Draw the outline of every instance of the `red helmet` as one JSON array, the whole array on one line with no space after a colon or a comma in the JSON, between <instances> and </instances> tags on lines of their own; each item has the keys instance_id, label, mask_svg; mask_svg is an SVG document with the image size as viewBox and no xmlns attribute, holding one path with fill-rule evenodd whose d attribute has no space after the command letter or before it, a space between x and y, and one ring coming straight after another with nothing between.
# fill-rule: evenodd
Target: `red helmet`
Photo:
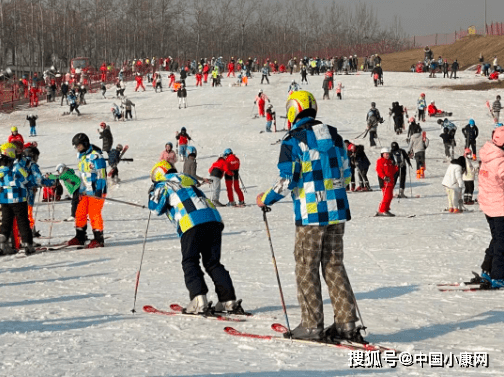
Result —
<instances>
[{"instance_id":1,"label":"red helmet","mask_svg":"<svg viewBox=\"0 0 504 377\"><path fill-rule=\"evenodd\" d=\"M100 127L105 128L106 127L106 123L105 122L101 122L100 125Z\"/></svg>"},{"instance_id":2,"label":"red helmet","mask_svg":"<svg viewBox=\"0 0 504 377\"><path fill-rule=\"evenodd\" d=\"M356 146L354 144L350 144L348 147L348 150L351 152L355 152Z\"/></svg>"},{"instance_id":3,"label":"red helmet","mask_svg":"<svg viewBox=\"0 0 504 377\"><path fill-rule=\"evenodd\" d=\"M414 117L410 117L409 120L410 123L415 122L415 118Z\"/></svg>"},{"instance_id":4,"label":"red helmet","mask_svg":"<svg viewBox=\"0 0 504 377\"><path fill-rule=\"evenodd\" d=\"M425 97L425 93L421 93L420 96L421 97Z\"/></svg>"}]
</instances>

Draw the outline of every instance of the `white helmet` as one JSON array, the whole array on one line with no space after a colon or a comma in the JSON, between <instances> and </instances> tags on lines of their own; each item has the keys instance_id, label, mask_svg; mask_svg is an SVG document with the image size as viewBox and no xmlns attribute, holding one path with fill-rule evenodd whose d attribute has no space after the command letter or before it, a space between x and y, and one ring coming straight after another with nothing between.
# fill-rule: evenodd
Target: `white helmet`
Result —
<instances>
[{"instance_id":1,"label":"white helmet","mask_svg":"<svg viewBox=\"0 0 504 377\"><path fill-rule=\"evenodd\" d=\"M67 169L66 165L62 163L58 165L57 164L56 170L60 175L64 173Z\"/></svg>"},{"instance_id":2,"label":"white helmet","mask_svg":"<svg viewBox=\"0 0 504 377\"><path fill-rule=\"evenodd\" d=\"M263 90L261 89L259 89L259 93L263 93Z\"/></svg>"},{"instance_id":3,"label":"white helmet","mask_svg":"<svg viewBox=\"0 0 504 377\"><path fill-rule=\"evenodd\" d=\"M380 152L381 154L385 153L389 153L390 155L390 148L387 147L383 147Z\"/></svg>"}]
</instances>

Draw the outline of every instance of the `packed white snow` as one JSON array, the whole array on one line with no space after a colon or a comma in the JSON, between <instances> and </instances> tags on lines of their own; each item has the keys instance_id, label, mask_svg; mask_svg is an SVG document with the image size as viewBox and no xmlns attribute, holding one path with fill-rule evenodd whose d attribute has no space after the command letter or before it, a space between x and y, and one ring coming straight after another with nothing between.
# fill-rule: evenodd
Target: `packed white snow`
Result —
<instances>
[{"instance_id":1,"label":"packed white snow","mask_svg":"<svg viewBox=\"0 0 504 377\"><path fill-rule=\"evenodd\" d=\"M373 192L348 194L353 219L345 226L345 264L368 332L365 339L417 355L440 351L445 359L466 352L488 352L489 368L432 367L427 363L392 369L382 356L382 368L350 368L348 351L335 348L231 337L222 330L228 323L197 318L161 316L142 312L144 304L167 310L172 302L186 305L189 300L182 273L179 238L167 218L154 216L150 223L136 305L137 314L132 314L134 288L149 210L107 201L104 209L106 248L88 250L48 252L21 259L14 256L0 258L0 376L204 376L215 374L230 376L323 376L370 375L389 376L500 375L503 368L503 293L499 291L465 292L440 292L435 284L466 281L472 277L471 271L478 271L491 236L484 215L475 204L469 213L453 214L442 211L448 204L441 182L446 169L440 126L432 118L421 124L430 140L425 180L416 180L414 162L405 192L414 198L393 200L391 211L403 217L373 218L381 198L374 167L381 148L369 149L369 141L352 139L365 129L366 112L374 100L386 121L378 129L380 145L387 146L395 140L405 149L405 134L396 137L387 111L396 100L414 116L418 94L425 92L427 101L435 100L438 107L452 112L457 131L457 152L462 153L464 142L460 129L473 117L480 130L478 149L490 138L493 123L484 102L494 100L497 91L449 91L439 86L482 81L472 73L460 72L460 80L429 79L427 74L385 73L383 87L374 87L369 73L334 77L344 85L343 100L322 100L322 76L308 76L309 84L301 87L314 93L318 101L318 119L335 126L344 138L364 144L372 165L369 174ZM252 118L257 111L252 101L261 87L269 97L277 113L277 129L284 127L284 106L290 81L301 77L287 74L271 75L269 85L260 85L257 73L246 88L229 85L236 79L224 78L221 87L196 88L194 76L188 77L188 109L178 109L176 94L167 90L157 95L149 84L146 92L133 92L133 83L129 83L125 93L136 105L136 121L112 122L111 109L113 88L107 93L110 99L104 100L99 93L87 95L87 105L80 108L83 116L60 116L69 109L57 102L0 116L5 140L12 125L20 126L20 132L29 142L29 128L24 120L31 111L39 116L37 128L42 172L52 172L61 161L76 168L76 154L71 144L72 135L83 131L101 148L97 128L103 120L111 125L115 143L130 145L125 157L134 158L134 162L119 164L121 184L109 188L109 197L145 205L150 184L149 173L168 141L175 143L175 132L185 125L198 151L198 174L208 176L208 168L226 148L231 148L241 160L240 174L246 187L245 200L249 205L276 180L279 144L271 145L285 133L259 133L265 129L265 118ZM275 336L269 326L274 322L285 323L262 213L255 205L242 208L219 208L224 222L222 262L230 272L238 297L243 299L243 307L257 316L242 323L231 323L237 330ZM294 232L291 198L272 206L268 219L291 327L297 326L301 317L296 295L293 252ZM54 223L51 239L40 242L56 244L75 235L73 223ZM70 215L70 201L55 203L55 219L64 219ZM37 203L37 220L50 218L48 203ZM324 287L326 326L332 323L330 300ZM46 237L51 231L48 222L37 221L37 229ZM217 300L209 277L209 300ZM225 189L220 196L221 202L227 202ZM210 196L208 185L203 190Z\"/></svg>"}]
</instances>

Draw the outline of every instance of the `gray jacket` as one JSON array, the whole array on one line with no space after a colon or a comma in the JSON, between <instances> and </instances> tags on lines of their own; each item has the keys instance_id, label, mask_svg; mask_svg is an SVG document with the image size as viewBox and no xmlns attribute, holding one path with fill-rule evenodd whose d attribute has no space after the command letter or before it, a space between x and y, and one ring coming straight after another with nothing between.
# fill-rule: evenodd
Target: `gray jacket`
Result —
<instances>
[{"instance_id":1,"label":"gray jacket","mask_svg":"<svg viewBox=\"0 0 504 377\"><path fill-rule=\"evenodd\" d=\"M429 140L427 138L425 142L424 142L422 138L422 134L420 133L416 133L411 136L410 141L408 148L408 153L414 152L413 153L421 152L425 151L429 144Z\"/></svg>"}]
</instances>

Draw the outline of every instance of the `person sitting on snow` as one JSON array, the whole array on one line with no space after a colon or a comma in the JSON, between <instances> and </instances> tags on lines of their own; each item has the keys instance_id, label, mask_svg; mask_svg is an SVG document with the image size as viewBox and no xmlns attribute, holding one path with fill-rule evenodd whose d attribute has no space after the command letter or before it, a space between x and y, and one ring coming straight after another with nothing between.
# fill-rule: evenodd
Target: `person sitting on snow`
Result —
<instances>
[{"instance_id":1,"label":"person sitting on snow","mask_svg":"<svg viewBox=\"0 0 504 377\"><path fill-rule=\"evenodd\" d=\"M431 101L430 105L428 107L428 114L430 117L445 116L451 116L452 114L439 109L435 106L435 101Z\"/></svg>"}]
</instances>

